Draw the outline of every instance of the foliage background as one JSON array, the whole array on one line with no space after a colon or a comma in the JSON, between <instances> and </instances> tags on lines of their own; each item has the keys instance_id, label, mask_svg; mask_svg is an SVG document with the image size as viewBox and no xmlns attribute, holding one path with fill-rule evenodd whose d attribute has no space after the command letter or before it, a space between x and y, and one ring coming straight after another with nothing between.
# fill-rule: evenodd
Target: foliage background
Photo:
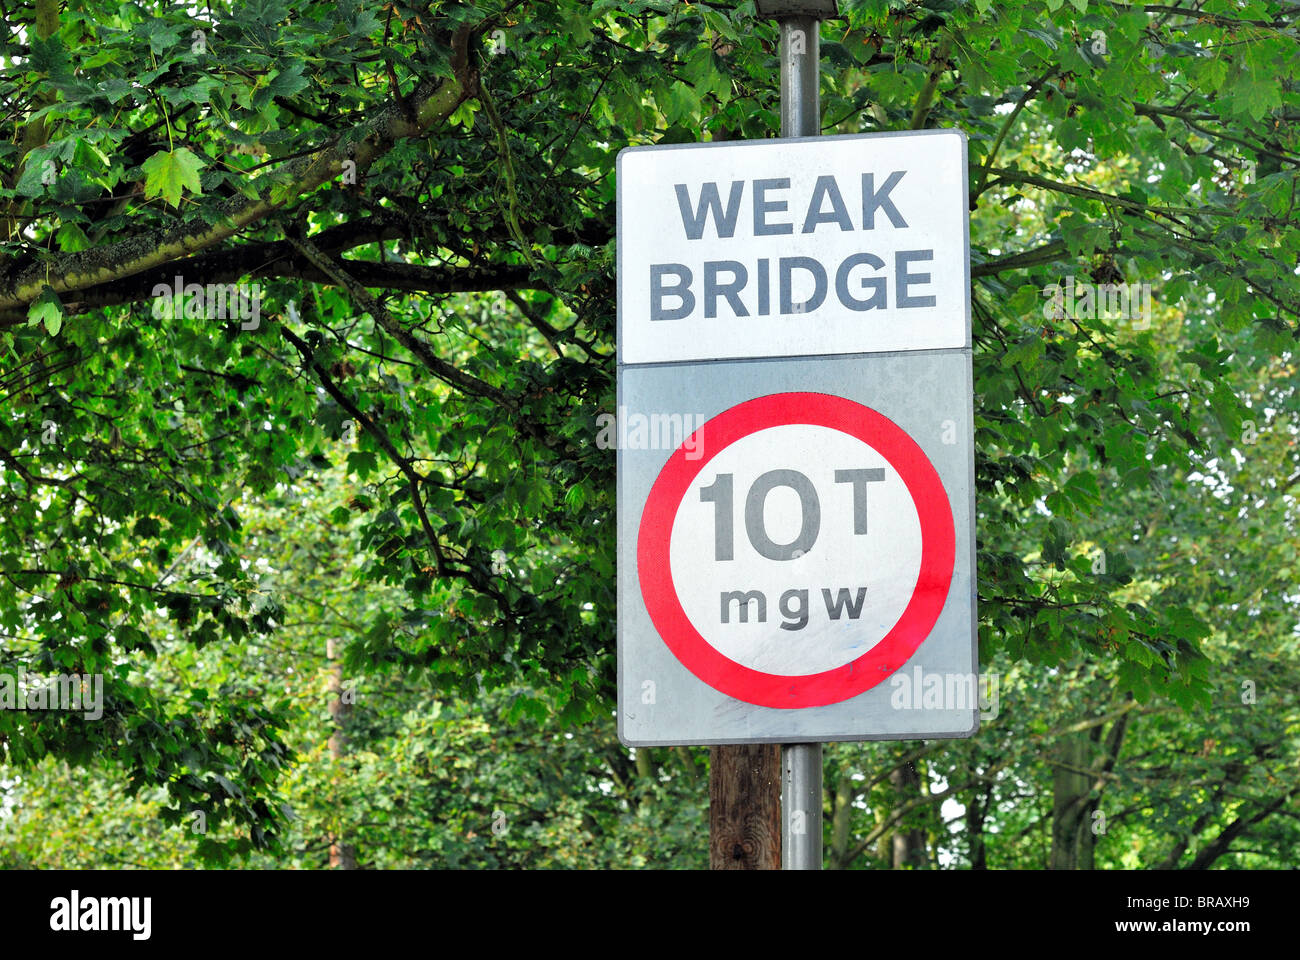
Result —
<instances>
[{"instance_id":1,"label":"foliage background","mask_svg":"<svg viewBox=\"0 0 1300 960\"><path fill-rule=\"evenodd\" d=\"M0 670L106 674L106 716L94 724L54 712L0 711L0 864L7 866L705 866L708 768L705 750L625 750L614 736L613 452L596 447L597 415L614 410L614 157L623 146L776 134L776 30L745 2L217 3L0 2L0 224ZM959 126L970 134L981 663L1002 678L999 715L967 742L830 745L826 753L826 849L832 867L1290 867L1298 841L1297 315L1297 32L1294 6L1274 0L1220 0L1168 5L1070 0L841 0L842 19L822 24L823 134ZM1043 287L1065 281L1150 283L1152 321L1045 312ZM154 286L184 283L260 283L260 320L157 315Z\"/></svg>"}]
</instances>

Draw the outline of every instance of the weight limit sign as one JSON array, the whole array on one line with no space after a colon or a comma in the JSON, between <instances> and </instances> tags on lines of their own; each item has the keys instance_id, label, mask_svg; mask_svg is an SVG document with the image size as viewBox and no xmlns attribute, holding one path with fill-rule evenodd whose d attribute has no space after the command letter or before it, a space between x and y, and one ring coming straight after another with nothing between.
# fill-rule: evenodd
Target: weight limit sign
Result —
<instances>
[{"instance_id":1,"label":"weight limit sign","mask_svg":"<svg viewBox=\"0 0 1300 960\"><path fill-rule=\"evenodd\" d=\"M641 520L637 558L644 603L660 636L684 667L715 690L750 704L785 709L823 706L851 698L886 680L910 658L936 623L951 586L954 558L954 522L940 478L918 445L894 423L872 409L844 398L812 393L785 393L752 399L717 416L672 455L653 487ZM689 459L707 444L712 457Z\"/></svg>"},{"instance_id":2,"label":"weight limit sign","mask_svg":"<svg viewBox=\"0 0 1300 960\"><path fill-rule=\"evenodd\" d=\"M977 726L975 697L944 697L945 688L970 691L976 683L969 422L968 357L936 353L623 369L620 402L622 446L619 453L620 735L629 745L965 736ZM667 411L684 410L680 435L666 431ZM818 390L798 389L816 379Z\"/></svg>"}]
</instances>

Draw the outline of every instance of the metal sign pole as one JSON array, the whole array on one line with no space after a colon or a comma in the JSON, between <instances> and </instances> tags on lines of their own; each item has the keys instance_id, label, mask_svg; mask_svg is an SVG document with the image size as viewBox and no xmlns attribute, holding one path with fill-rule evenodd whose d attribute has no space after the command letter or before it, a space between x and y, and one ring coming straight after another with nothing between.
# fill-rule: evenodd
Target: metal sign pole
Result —
<instances>
[{"instance_id":1,"label":"metal sign pole","mask_svg":"<svg viewBox=\"0 0 1300 960\"><path fill-rule=\"evenodd\" d=\"M822 743L800 743L782 745L782 870L820 870L822 866ZM779 17L780 50L781 137L810 137L820 135L819 76L819 18L801 13Z\"/></svg>"},{"instance_id":2,"label":"metal sign pole","mask_svg":"<svg viewBox=\"0 0 1300 960\"><path fill-rule=\"evenodd\" d=\"M819 82L819 20L812 15L786 16L779 21L780 47L781 137L818 136L820 131Z\"/></svg>"},{"instance_id":3,"label":"metal sign pole","mask_svg":"<svg viewBox=\"0 0 1300 960\"><path fill-rule=\"evenodd\" d=\"M822 866L822 743L801 743L782 745L782 870L820 870Z\"/></svg>"}]
</instances>

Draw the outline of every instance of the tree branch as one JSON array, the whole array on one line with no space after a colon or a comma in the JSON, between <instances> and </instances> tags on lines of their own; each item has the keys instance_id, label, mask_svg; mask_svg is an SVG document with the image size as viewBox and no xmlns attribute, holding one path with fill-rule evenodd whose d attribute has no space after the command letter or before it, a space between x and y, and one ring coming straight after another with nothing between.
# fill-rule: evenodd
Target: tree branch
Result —
<instances>
[{"instance_id":1,"label":"tree branch","mask_svg":"<svg viewBox=\"0 0 1300 960\"><path fill-rule=\"evenodd\" d=\"M410 117L397 102L390 102L374 119L358 125L351 133L315 155L288 163L279 177L254 200L240 195L217 206L214 224L196 216L148 235L127 238L116 243L79 252L51 255L17 274L0 277L0 308L22 306L32 301L47 284L58 293L72 292L127 277L210 247L261 220L303 194L343 174L346 163L353 162L360 173L391 148L397 140L420 135L450 115L472 93L477 79L462 56L454 79L421 83L408 98ZM453 45L464 50L470 28L462 26Z\"/></svg>"}]
</instances>

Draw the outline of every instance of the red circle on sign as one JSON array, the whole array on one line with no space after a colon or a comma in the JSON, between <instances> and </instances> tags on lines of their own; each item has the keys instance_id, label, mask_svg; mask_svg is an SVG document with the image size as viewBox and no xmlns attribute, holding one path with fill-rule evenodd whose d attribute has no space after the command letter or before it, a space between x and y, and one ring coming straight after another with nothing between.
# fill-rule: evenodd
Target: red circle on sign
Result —
<instances>
[{"instance_id":1,"label":"red circle on sign","mask_svg":"<svg viewBox=\"0 0 1300 960\"><path fill-rule=\"evenodd\" d=\"M867 691L902 667L933 629L947 599L954 567L956 535L947 493L935 469L917 443L895 423L873 409L841 397L808 392L791 392L755 398L728 409L708 422L672 454L653 485L644 508L638 536L638 574L648 613L661 638L680 662L698 678L720 692L747 703L774 708L806 708L837 703ZM679 506L697 476L710 461L736 441L761 430L788 425L819 426L843 432L873 447L896 469L916 507L920 523L922 551L918 579L909 602L896 623L879 642L858 659L821 673L802 675L778 675L751 669L723 655L700 634L684 611L673 582L670 553L671 534ZM688 449L701 449L693 441L701 432L714 451L706 458L687 460Z\"/></svg>"}]
</instances>

